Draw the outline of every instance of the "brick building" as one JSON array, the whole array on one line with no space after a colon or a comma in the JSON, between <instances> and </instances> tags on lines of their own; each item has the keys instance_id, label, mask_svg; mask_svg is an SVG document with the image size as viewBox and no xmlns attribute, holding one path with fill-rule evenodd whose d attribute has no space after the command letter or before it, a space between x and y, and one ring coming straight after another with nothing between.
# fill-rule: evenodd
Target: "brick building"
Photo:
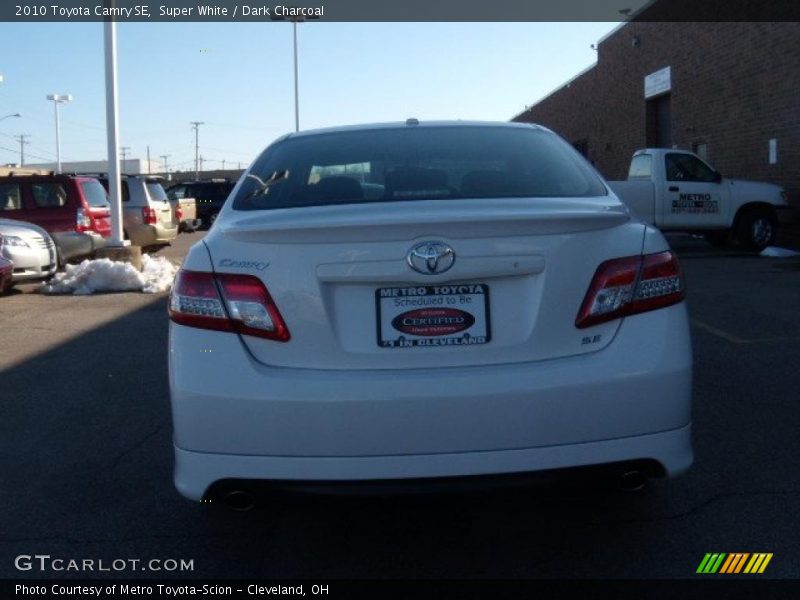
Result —
<instances>
[{"instance_id":1,"label":"brick building","mask_svg":"<svg viewBox=\"0 0 800 600\"><path fill-rule=\"evenodd\" d=\"M539 123L550 128L575 145L609 179L624 179L632 151L645 147L674 147L696 151L726 176L774 182L785 186L795 207L800 201L800 23L778 22L639 22L635 19L609 34L597 44L597 63L512 120Z\"/></svg>"}]
</instances>

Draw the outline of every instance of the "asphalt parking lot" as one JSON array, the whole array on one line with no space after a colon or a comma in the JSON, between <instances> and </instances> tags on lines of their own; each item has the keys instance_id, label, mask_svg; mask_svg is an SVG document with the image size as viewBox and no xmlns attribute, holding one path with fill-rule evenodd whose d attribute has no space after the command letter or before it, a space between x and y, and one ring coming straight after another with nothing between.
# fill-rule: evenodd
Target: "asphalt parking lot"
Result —
<instances>
[{"instance_id":1,"label":"asphalt parking lot","mask_svg":"<svg viewBox=\"0 0 800 600\"><path fill-rule=\"evenodd\" d=\"M166 295L114 294L85 297L44 297L28 285L0 300L0 392L4 414L0 422L0 474L5 501L0 521L0 573L2 577L80 577L83 573L18 571L13 559L20 554L45 554L66 559L193 559L194 571L169 573L173 577L389 578L398 577L583 577L690 578L706 552L774 552L766 577L800 578L800 539L796 527L800 508L798 356L800 352L800 258L767 259L712 248L703 241L682 235L671 239L687 276L695 360L694 431L696 462L690 473L673 480L655 482L637 494L595 485L539 485L497 491L398 497L337 497L282 494L246 514L189 502L178 496L171 483L171 429L166 368ZM201 234L185 235L163 253L176 261ZM112 576L163 577L166 573L126 571Z\"/></svg>"}]
</instances>

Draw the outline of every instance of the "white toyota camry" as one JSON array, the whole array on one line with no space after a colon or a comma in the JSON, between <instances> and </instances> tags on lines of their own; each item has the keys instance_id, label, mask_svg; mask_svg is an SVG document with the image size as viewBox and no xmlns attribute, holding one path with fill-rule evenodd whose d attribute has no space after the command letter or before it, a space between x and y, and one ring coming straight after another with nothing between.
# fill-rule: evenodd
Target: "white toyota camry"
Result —
<instances>
[{"instance_id":1,"label":"white toyota camry","mask_svg":"<svg viewBox=\"0 0 800 600\"><path fill-rule=\"evenodd\" d=\"M190 249L170 297L169 373L174 426L175 484L183 496L200 501L218 482L234 482L243 489L256 481L345 482L509 474L611 463L645 465L652 475L675 475L688 469L693 459L690 437L692 359L683 279L675 256L660 232L634 219L593 168L565 142L546 128L525 124L420 121L339 128L289 134L267 147L238 182L206 238Z\"/></svg>"}]
</instances>

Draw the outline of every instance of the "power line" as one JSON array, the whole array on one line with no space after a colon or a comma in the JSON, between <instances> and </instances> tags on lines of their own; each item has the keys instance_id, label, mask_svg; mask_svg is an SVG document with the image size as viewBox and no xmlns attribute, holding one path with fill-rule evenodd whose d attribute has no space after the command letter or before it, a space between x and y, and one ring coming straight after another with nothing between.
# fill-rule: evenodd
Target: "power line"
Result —
<instances>
[{"instance_id":1,"label":"power line","mask_svg":"<svg viewBox=\"0 0 800 600\"><path fill-rule=\"evenodd\" d=\"M47 162L52 162L52 159L47 158L29 153L28 155L29 157ZM18 154L18 150L9 148L8 147L0 146L0 150L3 150L11 153L16 156Z\"/></svg>"},{"instance_id":2,"label":"power line","mask_svg":"<svg viewBox=\"0 0 800 600\"><path fill-rule=\"evenodd\" d=\"M41 153L49 155L54 158L48 159L42 159L45 160L49 160L54 161L55 153L43 148L36 146L35 147L31 146L37 153ZM15 141L19 141L17 137L0 131L0 136L6 137ZM34 156L33 155L29 153L30 156ZM30 144L28 141L26 144Z\"/></svg>"}]
</instances>

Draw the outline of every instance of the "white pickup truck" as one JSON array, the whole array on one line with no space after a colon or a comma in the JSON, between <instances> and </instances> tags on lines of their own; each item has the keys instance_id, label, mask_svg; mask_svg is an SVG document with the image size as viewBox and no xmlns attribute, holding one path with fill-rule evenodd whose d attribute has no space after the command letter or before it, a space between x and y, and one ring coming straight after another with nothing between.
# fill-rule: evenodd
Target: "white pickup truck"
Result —
<instances>
[{"instance_id":1,"label":"white pickup truck","mask_svg":"<svg viewBox=\"0 0 800 600\"><path fill-rule=\"evenodd\" d=\"M608 181L609 186L637 217L663 230L693 231L704 234L711 243L721 245L733 239L748 249L761 250L774 242L779 220L777 212L788 207L787 194L781 187L772 184L724 178L695 154L687 151L660 148L639 150L633 154L627 181Z\"/></svg>"}]
</instances>

